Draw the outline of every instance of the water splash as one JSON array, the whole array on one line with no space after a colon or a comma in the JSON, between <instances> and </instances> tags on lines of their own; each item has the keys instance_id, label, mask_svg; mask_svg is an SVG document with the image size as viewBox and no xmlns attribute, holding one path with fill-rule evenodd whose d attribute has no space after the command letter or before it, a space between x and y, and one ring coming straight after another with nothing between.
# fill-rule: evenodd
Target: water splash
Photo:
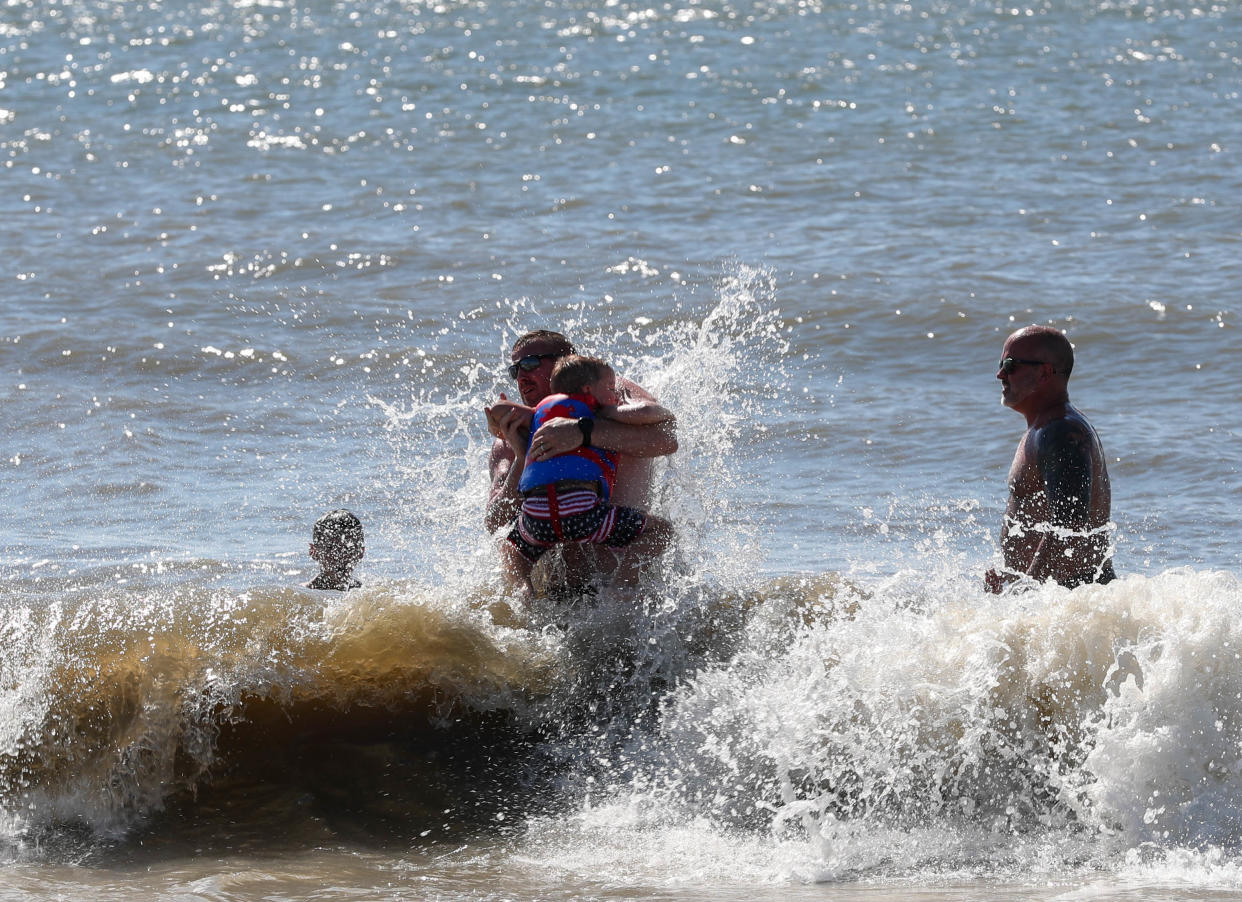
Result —
<instances>
[{"instance_id":1,"label":"water splash","mask_svg":"<svg viewBox=\"0 0 1242 902\"><path fill-rule=\"evenodd\" d=\"M163 809L169 800L225 775L266 767L310 736L440 730L470 713L502 712L515 718L556 685L564 668L555 647L534 634L495 627L486 610L469 600L447 599L415 586L362 589L341 597L289 587L259 588L240 594L189 585L169 591L94 591L62 603L5 615L5 679L20 690L6 696L0 743L0 795L13 837L46 827L80 825L98 837L121 837Z\"/></svg>"},{"instance_id":2,"label":"water splash","mask_svg":"<svg viewBox=\"0 0 1242 902\"><path fill-rule=\"evenodd\" d=\"M1242 836L1237 814L1242 768L1236 611L1242 585L1230 574L1171 571L1154 578L1130 577L1106 586L1050 587L998 598L946 584L940 597L911 605L911 594L835 581L804 587L800 597L785 584L758 595L733 656L692 675L668 698L657 725L628 748L634 760L592 786L574 824L538 823L535 836L562 843L554 862L606 854L606 849L674 845L685 831L718 838L700 845L698 861L678 865L679 874L720 868L742 880L758 879L746 866L768 854L767 879L852 879L940 873L993 878L1004 873L1075 874L1134 850L1147 860L1172 861L1187 850L1236 847ZM732 847L725 860L710 861L719 841Z\"/></svg>"}]
</instances>

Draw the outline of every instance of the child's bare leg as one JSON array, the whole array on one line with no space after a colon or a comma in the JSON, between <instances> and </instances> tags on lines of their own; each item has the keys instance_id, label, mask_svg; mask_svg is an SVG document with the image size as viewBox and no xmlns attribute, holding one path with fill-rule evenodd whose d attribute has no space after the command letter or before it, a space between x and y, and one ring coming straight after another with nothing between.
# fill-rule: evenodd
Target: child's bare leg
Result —
<instances>
[{"instance_id":1,"label":"child's bare leg","mask_svg":"<svg viewBox=\"0 0 1242 902\"><path fill-rule=\"evenodd\" d=\"M635 585L642 573L658 559L670 545L675 534L672 524L667 520L659 516L648 514L646 525L641 536L632 543L624 548L624 557L614 576L613 585L626 587Z\"/></svg>"},{"instance_id":2,"label":"child's bare leg","mask_svg":"<svg viewBox=\"0 0 1242 902\"><path fill-rule=\"evenodd\" d=\"M500 544L500 550L502 565L502 571L507 587L511 590L516 589L520 590L523 603L529 608L533 592L530 576L533 566L507 539L501 539Z\"/></svg>"}]
</instances>

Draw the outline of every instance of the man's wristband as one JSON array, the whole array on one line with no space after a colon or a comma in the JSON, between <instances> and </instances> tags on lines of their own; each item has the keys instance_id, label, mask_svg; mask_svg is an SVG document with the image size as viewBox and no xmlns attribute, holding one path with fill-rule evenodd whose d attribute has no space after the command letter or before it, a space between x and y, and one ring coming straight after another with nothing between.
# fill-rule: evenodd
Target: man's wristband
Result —
<instances>
[{"instance_id":1,"label":"man's wristband","mask_svg":"<svg viewBox=\"0 0 1242 902\"><path fill-rule=\"evenodd\" d=\"M583 436L582 447L586 447L590 445L594 423L594 419L590 417L581 417L576 420L577 425Z\"/></svg>"}]
</instances>

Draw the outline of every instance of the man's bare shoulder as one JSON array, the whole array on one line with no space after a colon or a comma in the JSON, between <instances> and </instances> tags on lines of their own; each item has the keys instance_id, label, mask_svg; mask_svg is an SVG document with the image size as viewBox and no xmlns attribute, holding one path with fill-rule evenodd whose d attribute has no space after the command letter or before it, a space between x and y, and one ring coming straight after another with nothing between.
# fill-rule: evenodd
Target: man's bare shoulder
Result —
<instances>
[{"instance_id":1,"label":"man's bare shoulder","mask_svg":"<svg viewBox=\"0 0 1242 902\"><path fill-rule=\"evenodd\" d=\"M1052 420L1031 430L1031 441L1037 454L1041 456L1081 450L1090 454L1094 444L1095 432L1083 416L1075 411L1070 411L1066 415Z\"/></svg>"},{"instance_id":2,"label":"man's bare shoulder","mask_svg":"<svg viewBox=\"0 0 1242 902\"><path fill-rule=\"evenodd\" d=\"M1033 432L1038 442L1074 441L1090 435L1090 426L1080 417L1069 415L1052 420L1040 426L1034 428Z\"/></svg>"},{"instance_id":3,"label":"man's bare shoulder","mask_svg":"<svg viewBox=\"0 0 1242 902\"><path fill-rule=\"evenodd\" d=\"M635 401L639 401L656 402L656 397L641 386L626 377L618 376L617 381L617 386L618 392L624 400Z\"/></svg>"}]
</instances>

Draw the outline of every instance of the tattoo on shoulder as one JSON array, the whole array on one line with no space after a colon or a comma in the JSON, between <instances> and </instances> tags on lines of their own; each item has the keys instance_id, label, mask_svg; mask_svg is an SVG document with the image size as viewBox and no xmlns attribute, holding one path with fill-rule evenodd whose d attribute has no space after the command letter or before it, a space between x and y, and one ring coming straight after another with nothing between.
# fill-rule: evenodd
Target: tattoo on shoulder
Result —
<instances>
[{"instance_id":1,"label":"tattoo on shoulder","mask_svg":"<svg viewBox=\"0 0 1242 902\"><path fill-rule=\"evenodd\" d=\"M1054 421L1038 429L1036 433L1036 441L1039 451L1054 450L1061 445L1081 445L1090 440L1090 434L1085 425L1078 421L1067 418L1063 418Z\"/></svg>"},{"instance_id":2,"label":"tattoo on shoulder","mask_svg":"<svg viewBox=\"0 0 1242 902\"><path fill-rule=\"evenodd\" d=\"M1092 468L1090 434L1082 424L1067 420L1058 420L1040 429L1036 439L1038 462L1053 519L1059 525L1077 529L1082 527L1088 522L1092 482Z\"/></svg>"}]
</instances>

